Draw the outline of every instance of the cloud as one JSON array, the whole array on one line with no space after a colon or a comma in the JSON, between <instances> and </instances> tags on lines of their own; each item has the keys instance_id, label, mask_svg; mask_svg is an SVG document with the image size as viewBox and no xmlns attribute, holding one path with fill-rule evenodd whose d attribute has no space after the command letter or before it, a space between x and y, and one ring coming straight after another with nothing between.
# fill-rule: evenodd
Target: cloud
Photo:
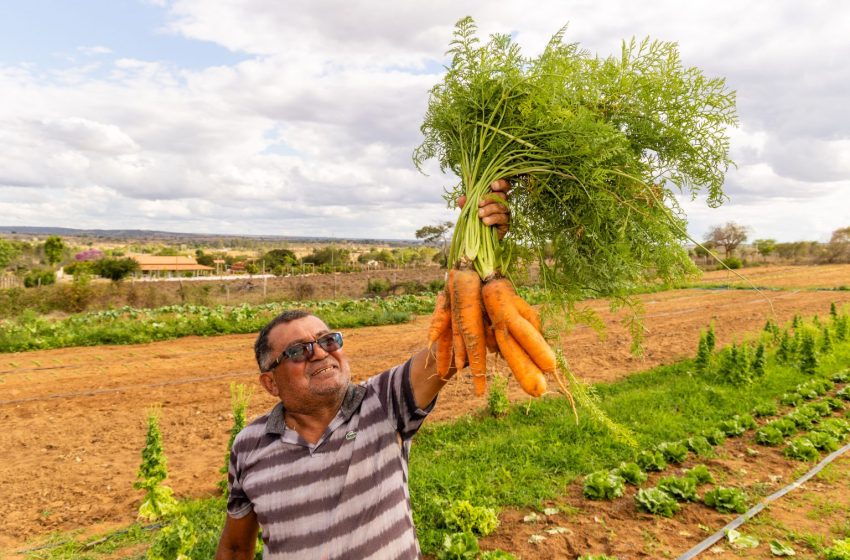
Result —
<instances>
[{"instance_id":1,"label":"cloud","mask_svg":"<svg viewBox=\"0 0 850 560\"><path fill-rule=\"evenodd\" d=\"M111 49L105 46L99 45L93 46L81 46L76 49L84 55L90 56L94 56L108 54L112 53Z\"/></svg>"}]
</instances>

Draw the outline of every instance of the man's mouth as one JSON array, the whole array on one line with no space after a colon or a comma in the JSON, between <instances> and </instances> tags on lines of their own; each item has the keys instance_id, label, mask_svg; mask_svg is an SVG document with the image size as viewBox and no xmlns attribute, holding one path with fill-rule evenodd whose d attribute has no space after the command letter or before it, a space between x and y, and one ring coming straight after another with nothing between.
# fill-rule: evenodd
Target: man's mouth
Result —
<instances>
[{"instance_id":1,"label":"man's mouth","mask_svg":"<svg viewBox=\"0 0 850 560\"><path fill-rule=\"evenodd\" d=\"M334 369L337 367L333 364L329 364L320 368L311 374L311 376L316 376L321 374L329 370Z\"/></svg>"}]
</instances>

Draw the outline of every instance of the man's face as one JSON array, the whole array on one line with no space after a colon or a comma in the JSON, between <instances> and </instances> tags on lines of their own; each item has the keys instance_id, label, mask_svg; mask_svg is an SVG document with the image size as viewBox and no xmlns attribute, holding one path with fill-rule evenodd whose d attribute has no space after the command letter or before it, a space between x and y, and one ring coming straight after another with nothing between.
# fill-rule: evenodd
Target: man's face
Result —
<instances>
[{"instance_id":1,"label":"man's face","mask_svg":"<svg viewBox=\"0 0 850 560\"><path fill-rule=\"evenodd\" d=\"M350 380L350 366L342 348L329 354L317 344L313 344L313 355L305 361L298 363L286 358L272 371L261 374L261 383L270 393L280 398L287 410L296 411L336 400L343 396ZM321 336L331 331L318 317L308 316L276 326L269 335L269 341L275 357L294 344L314 341Z\"/></svg>"}]
</instances>

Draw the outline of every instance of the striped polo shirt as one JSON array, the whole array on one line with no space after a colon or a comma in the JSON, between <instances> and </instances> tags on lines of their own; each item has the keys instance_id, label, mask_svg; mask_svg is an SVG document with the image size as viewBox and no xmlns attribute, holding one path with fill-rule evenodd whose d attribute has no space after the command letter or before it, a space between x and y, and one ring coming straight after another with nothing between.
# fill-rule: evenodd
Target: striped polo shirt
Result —
<instances>
[{"instance_id":1,"label":"striped polo shirt","mask_svg":"<svg viewBox=\"0 0 850 560\"><path fill-rule=\"evenodd\" d=\"M240 432L233 444L228 475L229 482L228 515L238 519L254 511L262 528L265 560L281 558L318 559L398 559L419 558L420 554L413 525L408 490L408 453L411 439L434 404L423 410L416 406L411 385L410 360L369 379L363 385L351 384L336 416L318 441L311 445L295 431L285 427L283 406L280 402L269 414L257 418Z\"/></svg>"}]
</instances>

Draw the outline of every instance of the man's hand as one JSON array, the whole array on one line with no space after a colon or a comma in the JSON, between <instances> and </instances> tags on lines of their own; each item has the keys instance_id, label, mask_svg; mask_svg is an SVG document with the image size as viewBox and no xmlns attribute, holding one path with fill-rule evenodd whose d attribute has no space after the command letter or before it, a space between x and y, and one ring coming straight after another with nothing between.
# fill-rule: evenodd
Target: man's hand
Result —
<instances>
[{"instance_id":1,"label":"man's hand","mask_svg":"<svg viewBox=\"0 0 850 560\"><path fill-rule=\"evenodd\" d=\"M480 200L478 214L484 224L488 226L496 226L498 238L502 239L507 233L509 229L510 212L506 204L493 199L494 197L506 202L508 193L512 187L506 179L500 179L490 184L490 195L484 197ZM458 207L463 208L466 201L466 196L460 196L457 201Z\"/></svg>"}]
</instances>

